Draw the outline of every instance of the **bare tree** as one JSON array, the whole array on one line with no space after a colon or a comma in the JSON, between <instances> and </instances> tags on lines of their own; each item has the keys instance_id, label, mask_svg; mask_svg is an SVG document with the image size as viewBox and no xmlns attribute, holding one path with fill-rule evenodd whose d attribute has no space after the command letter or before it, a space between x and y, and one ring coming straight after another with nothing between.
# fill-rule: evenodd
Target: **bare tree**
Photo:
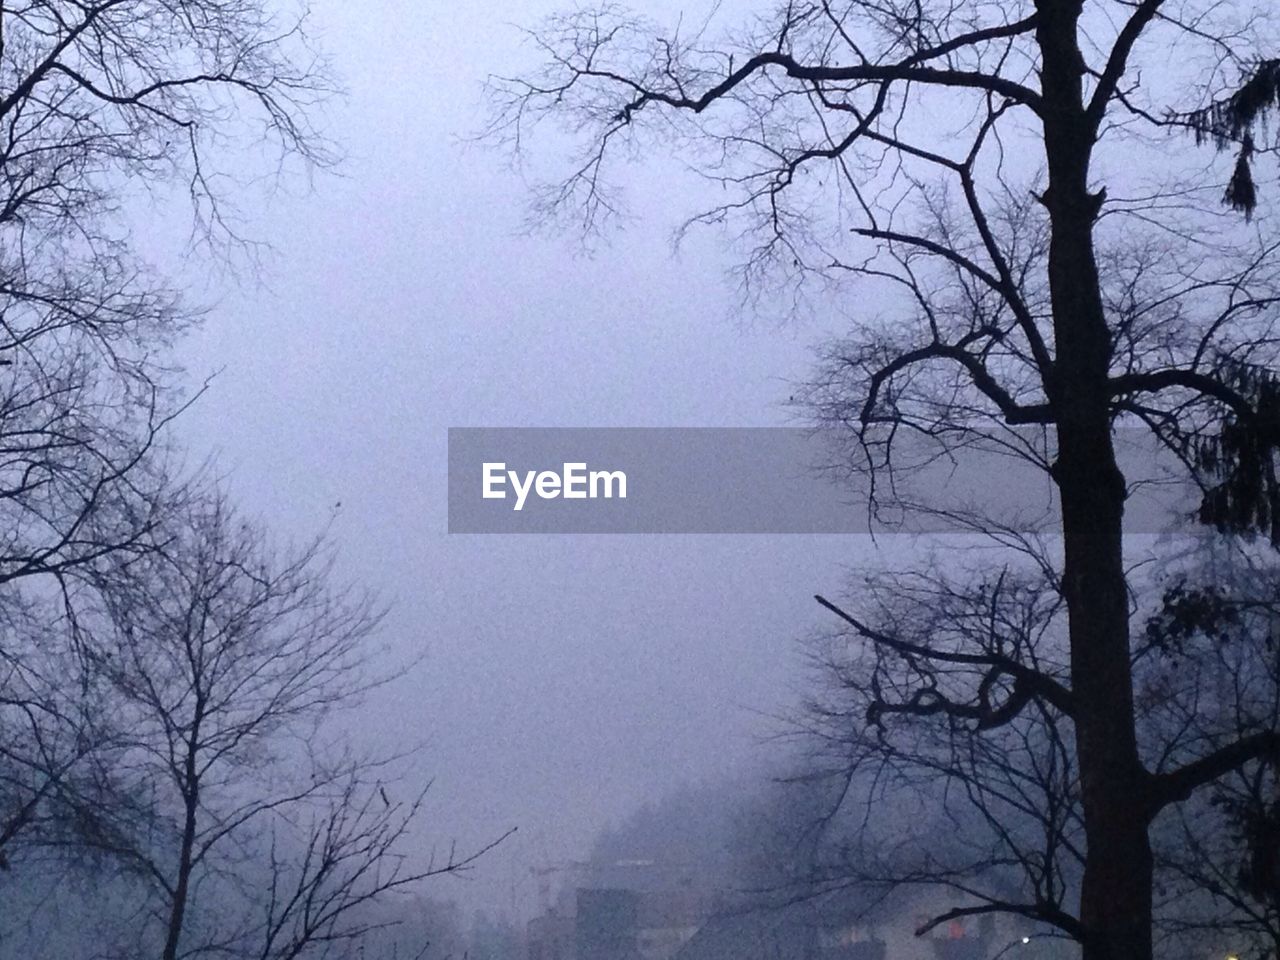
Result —
<instances>
[{"instance_id":1,"label":"bare tree","mask_svg":"<svg viewBox=\"0 0 1280 960\"><path fill-rule=\"evenodd\" d=\"M892 471L901 439L926 436L943 452L971 442L1016 450L1047 470L1059 499L1062 554L1055 573L1066 608L1067 662L1061 675L992 651L973 653L974 683L902 704L994 730L1029 711L1055 709L1070 721L1085 843L1078 930L1087 960L1151 957L1153 858L1149 831L1155 816L1275 745L1275 730L1257 731L1156 771L1139 743L1128 581L1122 553L1128 483L1116 460L1115 430L1125 423L1151 430L1206 489L1202 518L1235 531L1271 530L1276 413L1274 232L1264 190L1245 197L1240 166L1271 150L1258 124L1276 104L1275 27L1251 4L1158 0L1028 0L1012 4L820 2L781 3L736 33L716 36L713 22L665 34L613 4L557 16L532 35L545 63L540 74L494 80L495 134L521 147L534 122L561 118L582 149L568 176L541 195L548 210L570 211L591 227L619 207L609 164L632 149L674 149L716 188L713 201L690 221L727 225L748 243L743 278L752 292L766 279L786 280L801 306L857 283L859 304L876 303L884 318L857 317L850 339L833 351L826 409L848 428L869 472ZM1233 173L1208 165L1181 131L1240 149ZM929 648L912 655L940 670L957 652ZM1249 209L1251 223L1221 203L1229 180L1228 203ZM1035 427L1030 445L1003 431Z\"/></svg>"},{"instance_id":2,"label":"bare tree","mask_svg":"<svg viewBox=\"0 0 1280 960\"><path fill-rule=\"evenodd\" d=\"M247 177L257 155L269 170L292 156L319 165L334 159L332 147L308 119L335 87L325 63L306 42L304 6L290 12L250 0L224 0L195 4L173 0L38 0L23 4L0 3L0 583L6 615L0 625L0 743L0 779L13 789L0 796L0 847L37 824L55 827L40 804L76 775L85 787L109 782L102 724L90 716L92 686L78 661L78 572L111 553L144 551L169 499L164 428L184 405L167 350L199 316L137 255L128 205L142 194L163 195L176 188L191 199L196 237L219 248L240 243L234 198L241 185L228 174L227 158Z\"/></svg>"},{"instance_id":3,"label":"bare tree","mask_svg":"<svg viewBox=\"0 0 1280 960\"><path fill-rule=\"evenodd\" d=\"M154 935L156 950L167 960L211 950L265 958L300 956L311 945L353 942L367 929L359 910L370 901L433 876L463 870L479 855L454 853L414 866L408 860L407 840L420 815L425 789L403 798L394 758L372 758L343 748L324 721L336 710L352 705L381 681L366 670L370 636L381 615L369 596L336 586L322 540L288 553L274 553L254 526L237 518L220 496L206 495L157 529L151 549L138 555L113 554L97 566L95 580L102 606L89 648L97 672L107 683L121 747L113 754L113 771L146 806L148 816L131 823L99 811L74 842L92 846L136 873L155 892L139 943Z\"/></svg>"}]
</instances>

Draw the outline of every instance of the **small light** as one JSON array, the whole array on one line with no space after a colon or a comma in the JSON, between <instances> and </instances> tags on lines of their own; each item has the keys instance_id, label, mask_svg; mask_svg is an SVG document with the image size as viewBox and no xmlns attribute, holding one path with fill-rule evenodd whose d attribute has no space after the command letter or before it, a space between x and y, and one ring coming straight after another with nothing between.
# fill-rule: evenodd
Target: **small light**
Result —
<instances>
[{"instance_id":1,"label":"small light","mask_svg":"<svg viewBox=\"0 0 1280 960\"><path fill-rule=\"evenodd\" d=\"M1234 954L1229 954L1224 960L1239 960L1238 956Z\"/></svg>"},{"instance_id":2,"label":"small light","mask_svg":"<svg viewBox=\"0 0 1280 960\"><path fill-rule=\"evenodd\" d=\"M1031 938L1028 936L1023 936L1021 939L1022 944L1028 944ZM1227 960L1238 960L1238 958L1228 957Z\"/></svg>"}]
</instances>

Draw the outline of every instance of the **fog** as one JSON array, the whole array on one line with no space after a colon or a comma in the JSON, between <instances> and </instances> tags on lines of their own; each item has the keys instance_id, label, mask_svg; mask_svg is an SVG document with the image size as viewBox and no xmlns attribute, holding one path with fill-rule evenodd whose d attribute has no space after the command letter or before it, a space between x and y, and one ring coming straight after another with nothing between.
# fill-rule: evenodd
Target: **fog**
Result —
<instances>
[{"instance_id":1,"label":"fog","mask_svg":"<svg viewBox=\"0 0 1280 960\"><path fill-rule=\"evenodd\" d=\"M693 232L677 252L671 237L697 186L675 165L637 167L629 187L644 215L597 242L527 231L528 184L500 152L468 142L485 122L481 88L487 75L533 61L516 25L532 25L555 4L343 4L315 3L317 34L349 91L331 111L331 131L349 154L337 175L318 174L311 190L276 194L247 221L246 233L271 245L256 284L241 274L193 275L197 299L215 303L210 320L184 349L192 382L216 372L210 388L179 425L194 457L208 451L245 504L283 532L305 536L333 520L345 570L394 603L382 633L391 659L422 660L358 714L357 731L381 747L421 746L419 772L434 779L430 841L477 843L515 826L519 832L478 866L467 882L445 878L430 894L527 917L535 898L531 868L585 856L598 831L671 790L756 766L793 703L802 660L793 641L822 620L811 594L836 589L872 547L861 538L791 536L466 537L446 533L446 429L458 426L766 426L797 422L786 400L812 367L811 344L843 325L841 316L799 325L777 313L742 311L723 240L716 231Z\"/></svg>"},{"instance_id":2,"label":"fog","mask_svg":"<svg viewBox=\"0 0 1280 960\"><path fill-rule=\"evenodd\" d=\"M270 0L35 0L0 15L0 569L0 955L13 956L429 957L433 960L913 960L1255 960L1280 952L1280 371L1280 277L1273 191L1280 35L1254 4L1052 0L919 4L644 3L637 16L615 4L315 1L301 30Z\"/></svg>"}]
</instances>

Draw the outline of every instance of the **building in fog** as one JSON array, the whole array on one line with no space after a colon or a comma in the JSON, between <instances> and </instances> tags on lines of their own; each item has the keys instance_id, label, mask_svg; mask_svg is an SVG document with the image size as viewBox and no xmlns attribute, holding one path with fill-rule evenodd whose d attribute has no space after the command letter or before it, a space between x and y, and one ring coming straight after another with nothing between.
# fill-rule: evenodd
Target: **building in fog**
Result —
<instances>
[{"instance_id":1,"label":"building in fog","mask_svg":"<svg viewBox=\"0 0 1280 960\"><path fill-rule=\"evenodd\" d=\"M576 955L575 944L575 926L576 918L573 912L564 912L562 908L553 906L545 913L531 920L527 927L527 960L574 960Z\"/></svg>"},{"instance_id":2,"label":"building in fog","mask_svg":"<svg viewBox=\"0 0 1280 960\"><path fill-rule=\"evenodd\" d=\"M575 960L671 960L698 931L710 913L711 907L706 898L689 891L609 889L581 889L576 892Z\"/></svg>"},{"instance_id":3,"label":"building in fog","mask_svg":"<svg viewBox=\"0 0 1280 960\"><path fill-rule=\"evenodd\" d=\"M634 890L618 888L579 888L570 899L562 897L558 905L530 921L527 930L528 960L672 960L683 946L696 934L711 914L713 905L707 897L690 891Z\"/></svg>"},{"instance_id":4,"label":"building in fog","mask_svg":"<svg viewBox=\"0 0 1280 960\"><path fill-rule=\"evenodd\" d=\"M915 931L953 904L940 894L903 894L880 901L873 907L833 901L792 903L773 906L730 904L721 896L690 889L580 887L543 915L533 920L528 926L528 960L1071 960L1075 953L1069 945L1037 934L1034 927L1019 918L1001 915L972 916L941 923L920 937Z\"/></svg>"}]
</instances>

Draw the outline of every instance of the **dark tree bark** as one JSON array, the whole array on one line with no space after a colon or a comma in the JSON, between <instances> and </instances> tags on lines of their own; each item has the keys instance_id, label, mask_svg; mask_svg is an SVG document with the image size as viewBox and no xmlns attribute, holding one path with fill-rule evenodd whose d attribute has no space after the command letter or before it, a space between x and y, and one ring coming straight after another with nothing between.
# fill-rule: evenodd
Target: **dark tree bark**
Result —
<instances>
[{"instance_id":1,"label":"dark tree bark","mask_svg":"<svg viewBox=\"0 0 1280 960\"><path fill-rule=\"evenodd\" d=\"M1042 198L1050 219L1047 277L1057 352L1047 387L1058 439L1057 458L1052 467L1061 502L1064 545L1063 590L1069 613L1070 659L1087 849L1107 853L1090 857L1083 879L1078 917L1085 932L1085 956L1093 960L1151 956L1152 868L1143 770L1137 747L1129 642L1128 599L1122 548L1125 483L1113 447L1110 393L1111 339L1103 305L1092 233L1101 200L1090 192L1088 180L1095 130L1086 108L1082 81L1086 63L1078 44L1081 2L1041 0L1035 37L1042 55L1043 122L1048 184Z\"/></svg>"}]
</instances>

